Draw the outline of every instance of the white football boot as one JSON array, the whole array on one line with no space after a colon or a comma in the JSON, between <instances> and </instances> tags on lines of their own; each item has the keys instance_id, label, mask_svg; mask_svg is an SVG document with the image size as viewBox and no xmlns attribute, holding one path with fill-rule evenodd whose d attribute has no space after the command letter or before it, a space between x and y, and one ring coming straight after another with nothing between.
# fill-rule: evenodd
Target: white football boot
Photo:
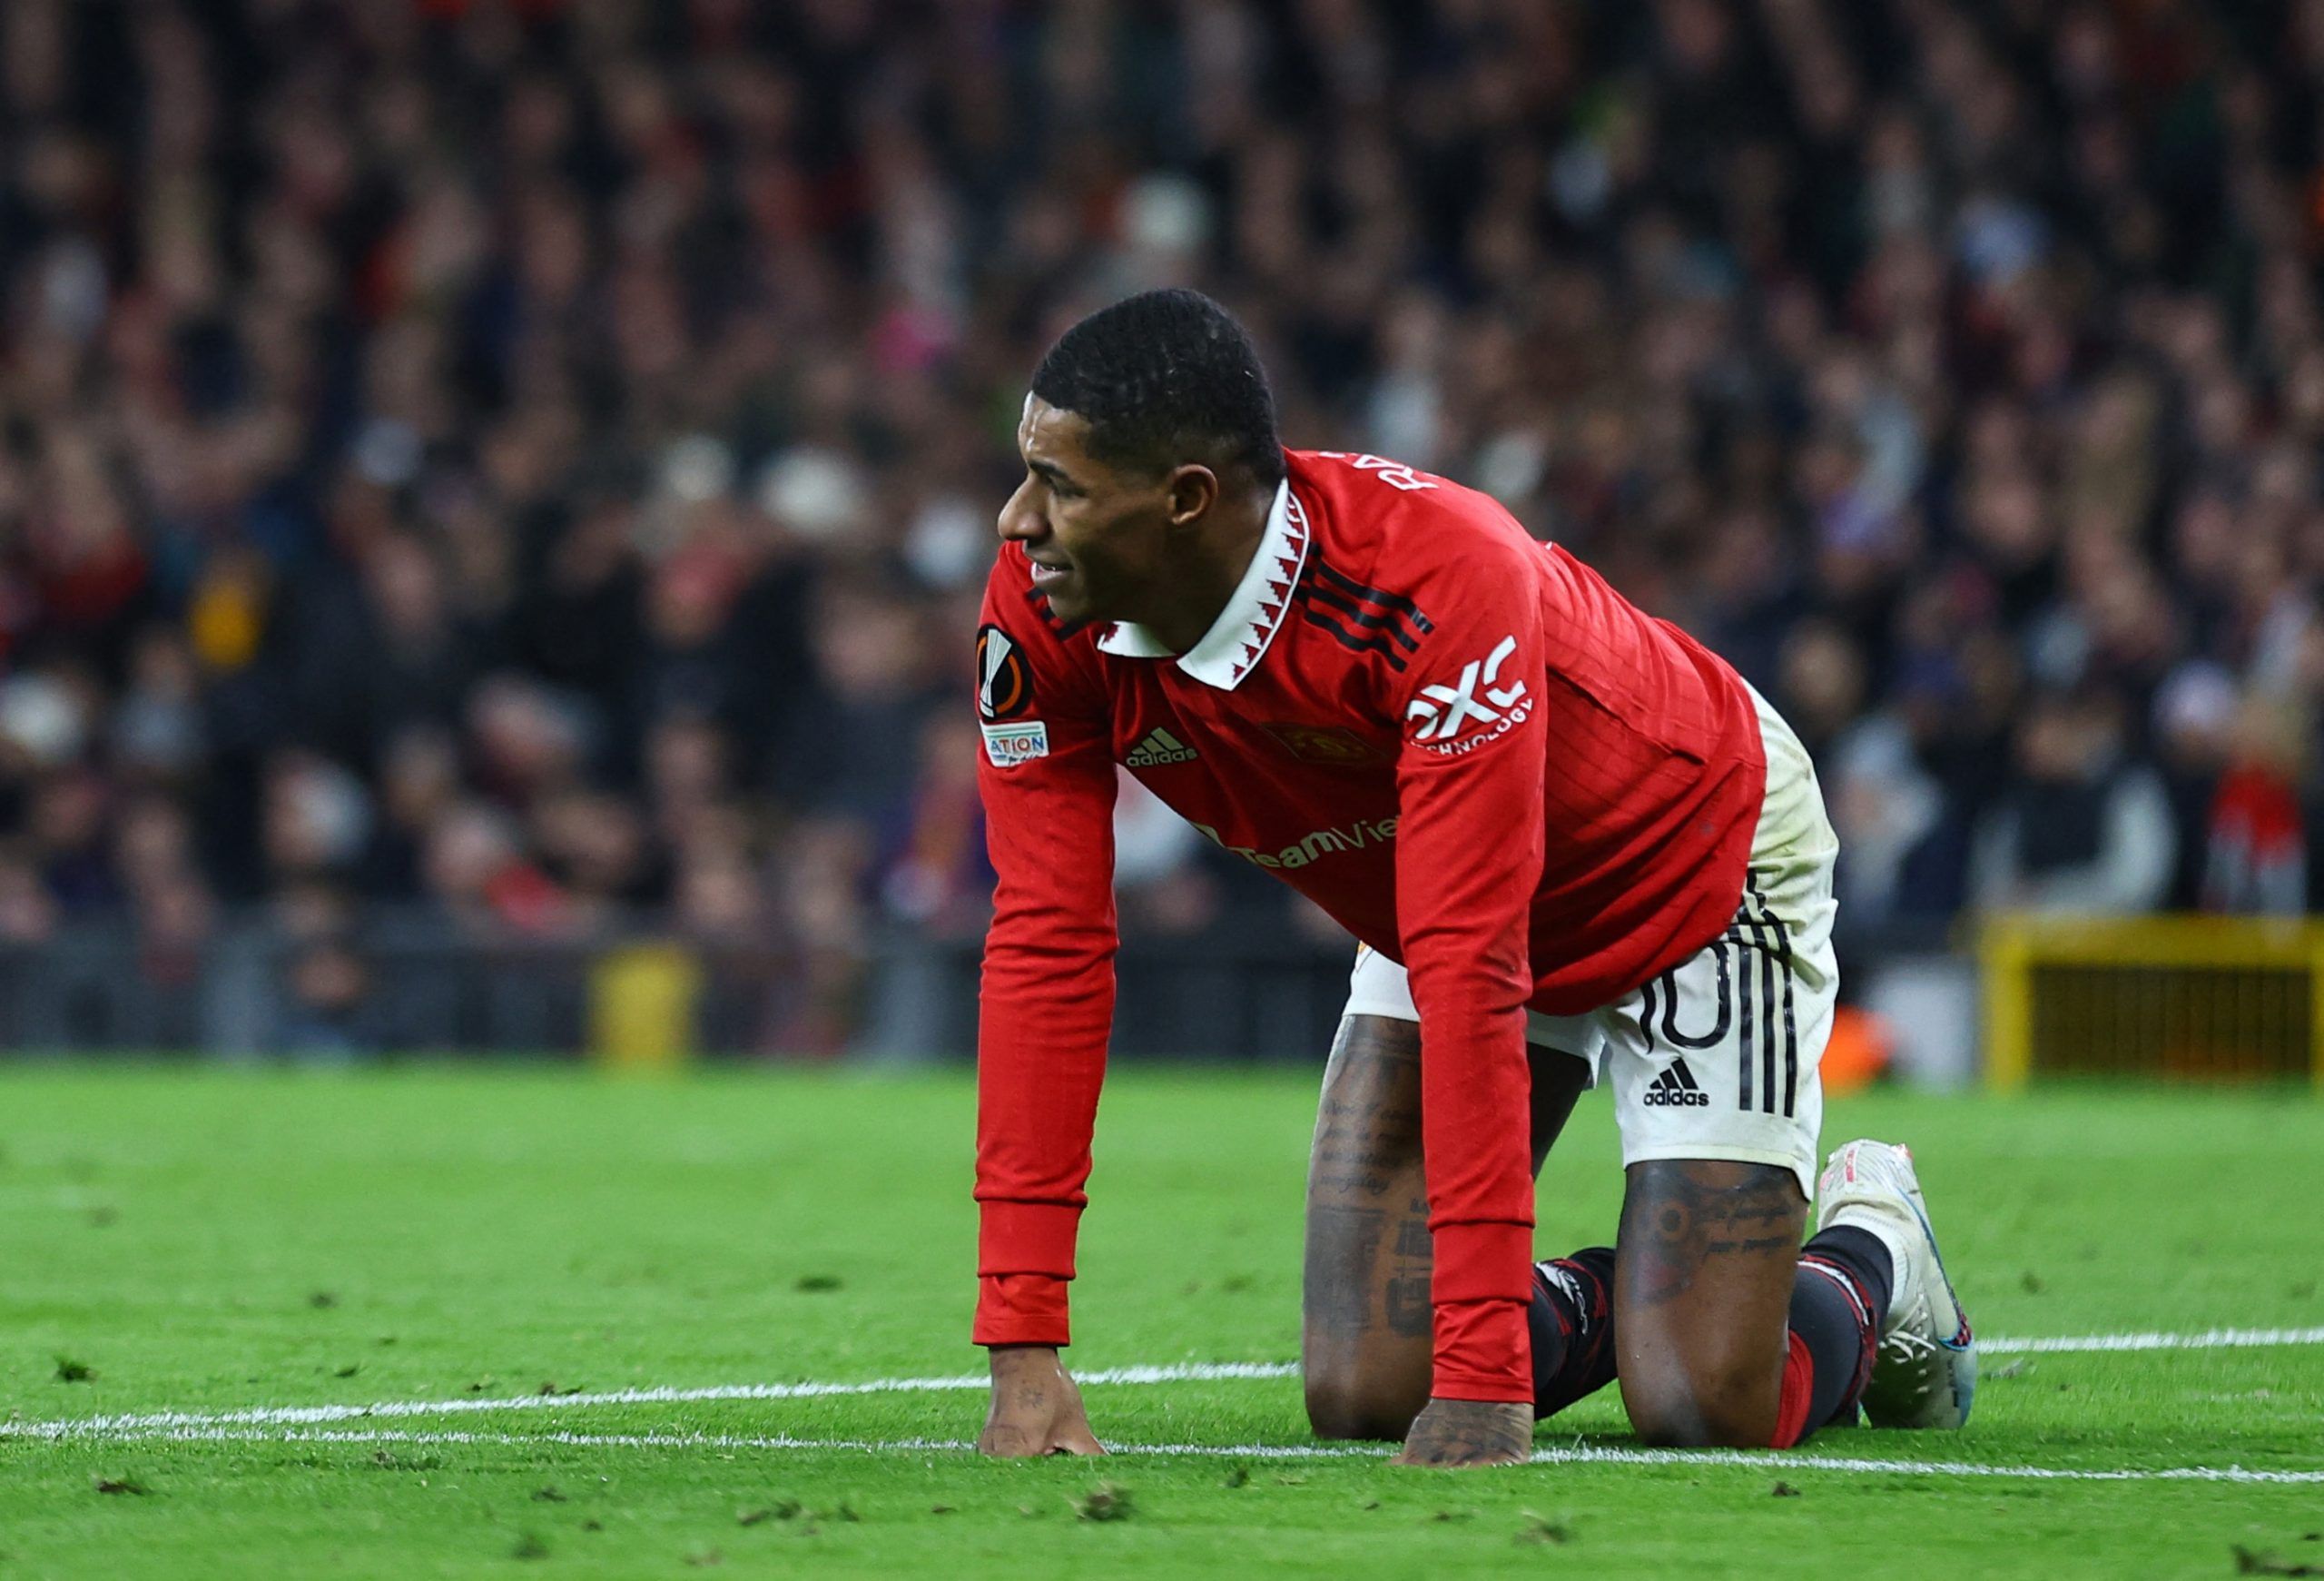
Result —
<instances>
[{"instance_id":1,"label":"white football boot","mask_svg":"<svg viewBox=\"0 0 2324 1581\"><path fill-rule=\"evenodd\" d=\"M1882 1323L1877 1353L1862 1402L1866 1417L1876 1428L1955 1428L1970 1417L1978 1369L1971 1326L1943 1265L1908 1148L1867 1139L1848 1142L1832 1153L1819 1181L1819 1229L1847 1225L1873 1234L1890 1250L1893 1267L1891 1300Z\"/></svg>"}]
</instances>

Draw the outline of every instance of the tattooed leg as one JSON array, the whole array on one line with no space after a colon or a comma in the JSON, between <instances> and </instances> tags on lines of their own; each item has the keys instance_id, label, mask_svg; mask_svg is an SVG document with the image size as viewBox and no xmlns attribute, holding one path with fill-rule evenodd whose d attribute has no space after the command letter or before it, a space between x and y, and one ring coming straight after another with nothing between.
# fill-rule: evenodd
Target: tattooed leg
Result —
<instances>
[{"instance_id":1,"label":"tattooed leg","mask_svg":"<svg viewBox=\"0 0 2324 1581\"><path fill-rule=\"evenodd\" d=\"M1431 1273L1433 1262L1422 1152L1419 1028L1414 1023L1356 1014L1343 1020L1325 1074L1307 1189L1302 1367L1309 1418L1319 1437L1402 1439L1428 1398L1432 1355ZM1531 1088L1532 1162L1537 1171L1578 1097L1587 1069L1573 1059L1534 1049Z\"/></svg>"},{"instance_id":2,"label":"tattooed leg","mask_svg":"<svg viewBox=\"0 0 2324 1581\"><path fill-rule=\"evenodd\" d=\"M1755 1447L1775 1442L1787 1350L1787 1322L1807 1206L1793 1172L1779 1167L1718 1161L1649 1161L1630 1166L1618 1240L1614 1308L1619 1382L1634 1428L1647 1442L1664 1445Z\"/></svg>"},{"instance_id":3,"label":"tattooed leg","mask_svg":"<svg viewBox=\"0 0 2324 1581\"><path fill-rule=\"evenodd\" d=\"M1428 1396L1431 1359L1430 1250L1420 1139L1419 1028L1413 1023L1367 1015L1344 1018L1326 1069L1307 1186L1302 1350L1307 1413L1317 1435L1331 1438L1401 1438Z\"/></svg>"}]
</instances>

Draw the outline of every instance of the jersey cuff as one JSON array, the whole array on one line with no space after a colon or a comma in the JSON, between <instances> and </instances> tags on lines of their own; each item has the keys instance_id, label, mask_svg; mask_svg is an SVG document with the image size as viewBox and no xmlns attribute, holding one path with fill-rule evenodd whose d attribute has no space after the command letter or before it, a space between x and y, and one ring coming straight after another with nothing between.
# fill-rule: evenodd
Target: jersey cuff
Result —
<instances>
[{"instance_id":1,"label":"jersey cuff","mask_svg":"<svg viewBox=\"0 0 2324 1581\"><path fill-rule=\"evenodd\" d=\"M1042 1273L989 1276L982 1278L971 1342L980 1345L1050 1345L1063 1347L1070 1343L1067 1282Z\"/></svg>"},{"instance_id":2,"label":"jersey cuff","mask_svg":"<svg viewBox=\"0 0 2324 1581\"><path fill-rule=\"evenodd\" d=\"M1064 1281L1075 1278L1075 1250L1081 1207L1070 1204L987 1199L980 1203L979 1274L987 1277L1037 1273Z\"/></svg>"},{"instance_id":3,"label":"jersey cuff","mask_svg":"<svg viewBox=\"0 0 2324 1581\"><path fill-rule=\"evenodd\" d=\"M1526 1302L1497 1299L1435 1304L1431 1398L1456 1400L1533 1403L1534 1388Z\"/></svg>"}]
</instances>

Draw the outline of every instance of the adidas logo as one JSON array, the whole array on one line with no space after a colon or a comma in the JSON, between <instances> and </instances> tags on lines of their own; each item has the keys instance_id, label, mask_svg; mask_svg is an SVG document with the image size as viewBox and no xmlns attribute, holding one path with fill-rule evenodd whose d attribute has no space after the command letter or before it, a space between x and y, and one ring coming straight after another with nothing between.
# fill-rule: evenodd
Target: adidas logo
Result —
<instances>
[{"instance_id":1,"label":"adidas logo","mask_svg":"<svg viewBox=\"0 0 2324 1581\"><path fill-rule=\"evenodd\" d=\"M1649 1106L1687 1107L1708 1107L1709 1101L1707 1094L1702 1092L1683 1058L1675 1060L1655 1078L1643 1096L1643 1103Z\"/></svg>"},{"instance_id":2,"label":"adidas logo","mask_svg":"<svg viewBox=\"0 0 2324 1581\"><path fill-rule=\"evenodd\" d=\"M1195 750L1185 746L1166 729L1157 727L1147 734L1128 755L1125 761L1127 766L1136 768L1182 763L1193 760L1198 756Z\"/></svg>"}]
</instances>

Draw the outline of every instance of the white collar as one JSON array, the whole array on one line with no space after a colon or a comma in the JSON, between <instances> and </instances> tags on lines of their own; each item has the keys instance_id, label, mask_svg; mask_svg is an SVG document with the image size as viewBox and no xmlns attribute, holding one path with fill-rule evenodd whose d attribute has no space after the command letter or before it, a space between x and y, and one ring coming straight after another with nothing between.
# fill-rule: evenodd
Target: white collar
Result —
<instances>
[{"instance_id":1,"label":"white collar","mask_svg":"<svg viewBox=\"0 0 2324 1581\"><path fill-rule=\"evenodd\" d=\"M1196 644L1183 655L1177 655L1141 625L1116 622L1097 640L1099 649L1120 657L1176 658L1179 668L1195 678L1221 690L1232 690L1254 669L1283 622L1290 595L1303 569L1311 534L1305 514L1285 482L1279 484L1258 546L1251 562L1216 622Z\"/></svg>"}]
</instances>

